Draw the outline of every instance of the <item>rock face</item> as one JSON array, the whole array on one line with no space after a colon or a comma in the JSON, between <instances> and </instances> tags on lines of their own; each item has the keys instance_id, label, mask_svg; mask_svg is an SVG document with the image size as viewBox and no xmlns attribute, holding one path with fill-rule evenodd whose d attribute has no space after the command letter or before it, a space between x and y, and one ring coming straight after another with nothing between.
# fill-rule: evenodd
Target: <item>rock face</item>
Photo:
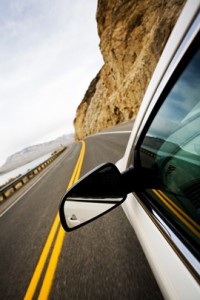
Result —
<instances>
[{"instance_id":1,"label":"rock face","mask_svg":"<svg viewBox=\"0 0 200 300\"><path fill-rule=\"evenodd\" d=\"M97 17L98 32L100 39L100 47L104 61L104 65L90 85L82 101L77 110L74 123L76 139L81 139L100 130L130 119L136 115L142 99L156 65L172 29L183 7L185 0L102 0L98 0Z\"/></svg>"}]
</instances>

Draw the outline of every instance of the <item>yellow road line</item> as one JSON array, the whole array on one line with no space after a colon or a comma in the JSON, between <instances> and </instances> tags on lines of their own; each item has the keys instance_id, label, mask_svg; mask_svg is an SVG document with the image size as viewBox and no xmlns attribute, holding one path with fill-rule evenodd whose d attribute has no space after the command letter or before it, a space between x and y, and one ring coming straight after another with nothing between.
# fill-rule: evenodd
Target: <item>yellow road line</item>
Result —
<instances>
[{"instance_id":1,"label":"yellow road line","mask_svg":"<svg viewBox=\"0 0 200 300\"><path fill-rule=\"evenodd\" d=\"M83 161L85 154L85 143L86 142L82 141L82 147L80 157L80 162L77 168L76 177L75 175L74 183L79 179L82 166Z\"/></svg>"},{"instance_id":2,"label":"yellow road line","mask_svg":"<svg viewBox=\"0 0 200 300\"><path fill-rule=\"evenodd\" d=\"M45 245L35 270L28 288L26 294L24 298L24 300L28 300L32 299L33 296L39 280L43 269L49 252L53 241L59 224L59 215L57 212L57 214L52 227L51 229Z\"/></svg>"},{"instance_id":3,"label":"yellow road line","mask_svg":"<svg viewBox=\"0 0 200 300\"><path fill-rule=\"evenodd\" d=\"M58 261L62 247L64 241L65 233L64 229L60 226L58 234L56 240L51 257L49 263L45 276L40 293L38 299L39 300L43 300L48 299L48 298L51 288Z\"/></svg>"},{"instance_id":4,"label":"yellow road line","mask_svg":"<svg viewBox=\"0 0 200 300\"><path fill-rule=\"evenodd\" d=\"M56 233L59 225L59 215L58 212L54 221L48 237L37 265L24 298L24 300L29 300L33 298L36 289L46 262L48 255ZM39 298L43 300L48 298L49 293L52 285L54 275L58 261L64 239L65 233L61 226L60 226L54 247L50 260L45 277L43 283L40 293ZM82 146L80 154L68 186L67 189L69 189L78 178L80 176L80 172L82 165L85 153L85 142L82 142Z\"/></svg>"},{"instance_id":5,"label":"yellow road line","mask_svg":"<svg viewBox=\"0 0 200 300\"><path fill-rule=\"evenodd\" d=\"M174 215L187 227L198 237L200 237L200 236L199 232L195 229L191 223L190 223L182 216L180 212L175 209L177 208L173 208L173 206L167 201L166 197L165 197L158 192L160 191L154 190L153 191L158 197L165 205L171 212L173 212Z\"/></svg>"},{"instance_id":6,"label":"yellow road line","mask_svg":"<svg viewBox=\"0 0 200 300\"><path fill-rule=\"evenodd\" d=\"M44 300L48 299L48 298L51 288L53 281L54 275L57 267L58 261L61 251L64 240L65 235L65 231L63 229L61 225L60 227L54 247L49 263L40 292L38 300ZM70 188L72 184L76 182L79 178L85 153L85 142L82 142L82 147L81 151L80 156L69 184L68 189Z\"/></svg>"},{"instance_id":7,"label":"yellow road line","mask_svg":"<svg viewBox=\"0 0 200 300\"><path fill-rule=\"evenodd\" d=\"M192 223L193 226L196 227L197 230L200 230L200 226L187 214L177 205L168 197L167 198L167 194L166 196L162 191L158 190L158 191L172 206L177 210L191 223Z\"/></svg>"},{"instance_id":8,"label":"yellow road line","mask_svg":"<svg viewBox=\"0 0 200 300\"><path fill-rule=\"evenodd\" d=\"M83 141L81 142L82 144L81 152L80 152L78 160L73 172L73 173L68 186L67 189L68 190L78 179L75 178L77 173L77 171L79 167L80 164L82 166L83 159L85 154L85 142Z\"/></svg>"}]
</instances>

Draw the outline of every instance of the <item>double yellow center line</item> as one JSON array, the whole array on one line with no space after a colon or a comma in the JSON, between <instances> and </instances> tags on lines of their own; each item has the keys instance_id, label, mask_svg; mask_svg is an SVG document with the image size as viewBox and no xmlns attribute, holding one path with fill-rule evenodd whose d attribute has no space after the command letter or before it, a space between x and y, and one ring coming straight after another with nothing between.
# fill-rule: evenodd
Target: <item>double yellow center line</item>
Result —
<instances>
[{"instance_id":1,"label":"double yellow center line","mask_svg":"<svg viewBox=\"0 0 200 300\"><path fill-rule=\"evenodd\" d=\"M163 203L183 224L195 235L199 238L200 238L200 226L187 214L177 205L168 197L162 191L153 189L154 190L152 190Z\"/></svg>"},{"instance_id":2,"label":"double yellow center line","mask_svg":"<svg viewBox=\"0 0 200 300\"><path fill-rule=\"evenodd\" d=\"M55 240L54 246L52 251L48 265L40 291L38 299L43 300L48 299L49 294L52 286L54 276L58 262L59 256L60 255L65 236L65 232L60 224L59 219L59 214L57 213L46 242L44 247L37 265L34 272L26 293L24 300L28 300L32 299L35 293L36 289L50 252L50 250L54 240ZM79 179L82 166L85 153L85 141L81 141L82 145L79 157L75 167L71 178L67 188L68 189Z\"/></svg>"}]
</instances>

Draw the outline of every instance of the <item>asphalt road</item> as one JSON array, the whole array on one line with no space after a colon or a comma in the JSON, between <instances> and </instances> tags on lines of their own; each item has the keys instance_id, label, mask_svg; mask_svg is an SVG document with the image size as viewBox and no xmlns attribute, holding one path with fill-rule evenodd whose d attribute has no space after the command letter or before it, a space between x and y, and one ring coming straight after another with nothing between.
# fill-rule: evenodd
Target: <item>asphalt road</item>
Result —
<instances>
[{"instance_id":1,"label":"asphalt road","mask_svg":"<svg viewBox=\"0 0 200 300\"><path fill-rule=\"evenodd\" d=\"M50 286L49 299L149 299L163 299L139 243L133 230L120 207L110 213L78 230L64 235L64 239L55 269L52 273L52 285ZM18 201L9 209L8 204L7 211L0 217L0 299L23 299L27 294L27 290L29 286L35 270L44 248L58 210L60 201L68 185L80 153L81 143L75 143L39 175L38 179L34 181L19 191L9 202ZM117 127L86 139L86 150L81 171L81 176L102 162L116 162L124 153L132 123L117 126ZM59 231L59 224L46 260L33 294L33 299L38 299L49 261L56 246L56 237ZM110 130L116 133L109 134Z\"/></svg>"}]
</instances>

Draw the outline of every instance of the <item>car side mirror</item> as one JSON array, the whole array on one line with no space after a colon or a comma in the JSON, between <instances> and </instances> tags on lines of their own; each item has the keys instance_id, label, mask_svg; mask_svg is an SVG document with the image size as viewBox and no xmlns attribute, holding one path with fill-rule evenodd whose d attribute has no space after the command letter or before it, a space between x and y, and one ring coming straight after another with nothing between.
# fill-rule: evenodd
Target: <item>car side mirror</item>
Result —
<instances>
[{"instance_id":1,"label":"car side mirror","mask_svg":"<svg viewBox=\"0 0 200 300\"><path fill-rule=\"evenodd\" d=\"M127 194L125 192L121 183L121 174L115 165L110 163L107 163L99 166L84 176L73 185L65 195L61 202L60 207L60 215L61 223L63 227L66 231L71 231L101 216L107 212L110 211L122 203L125 199Z\"/></svg>"},{"instance_id":2,"label":"car side mirror","mask_svg":"<svg viewBox=\"0 0 200 300\"><path fill-rule=\"evenodd\" d=\"M119 205L125 200L128 193L145 189L146 188L153 188L157 187L158 180L151 170L143 169L136 170L131 168L122 173L120 173L116 166L111 163L105 163L92 170L80 179L67 191L62 200L60 206L60 217L63 228L67 231L71 231L84 225L110 211Z\"/></svg>"}]
</instances>

